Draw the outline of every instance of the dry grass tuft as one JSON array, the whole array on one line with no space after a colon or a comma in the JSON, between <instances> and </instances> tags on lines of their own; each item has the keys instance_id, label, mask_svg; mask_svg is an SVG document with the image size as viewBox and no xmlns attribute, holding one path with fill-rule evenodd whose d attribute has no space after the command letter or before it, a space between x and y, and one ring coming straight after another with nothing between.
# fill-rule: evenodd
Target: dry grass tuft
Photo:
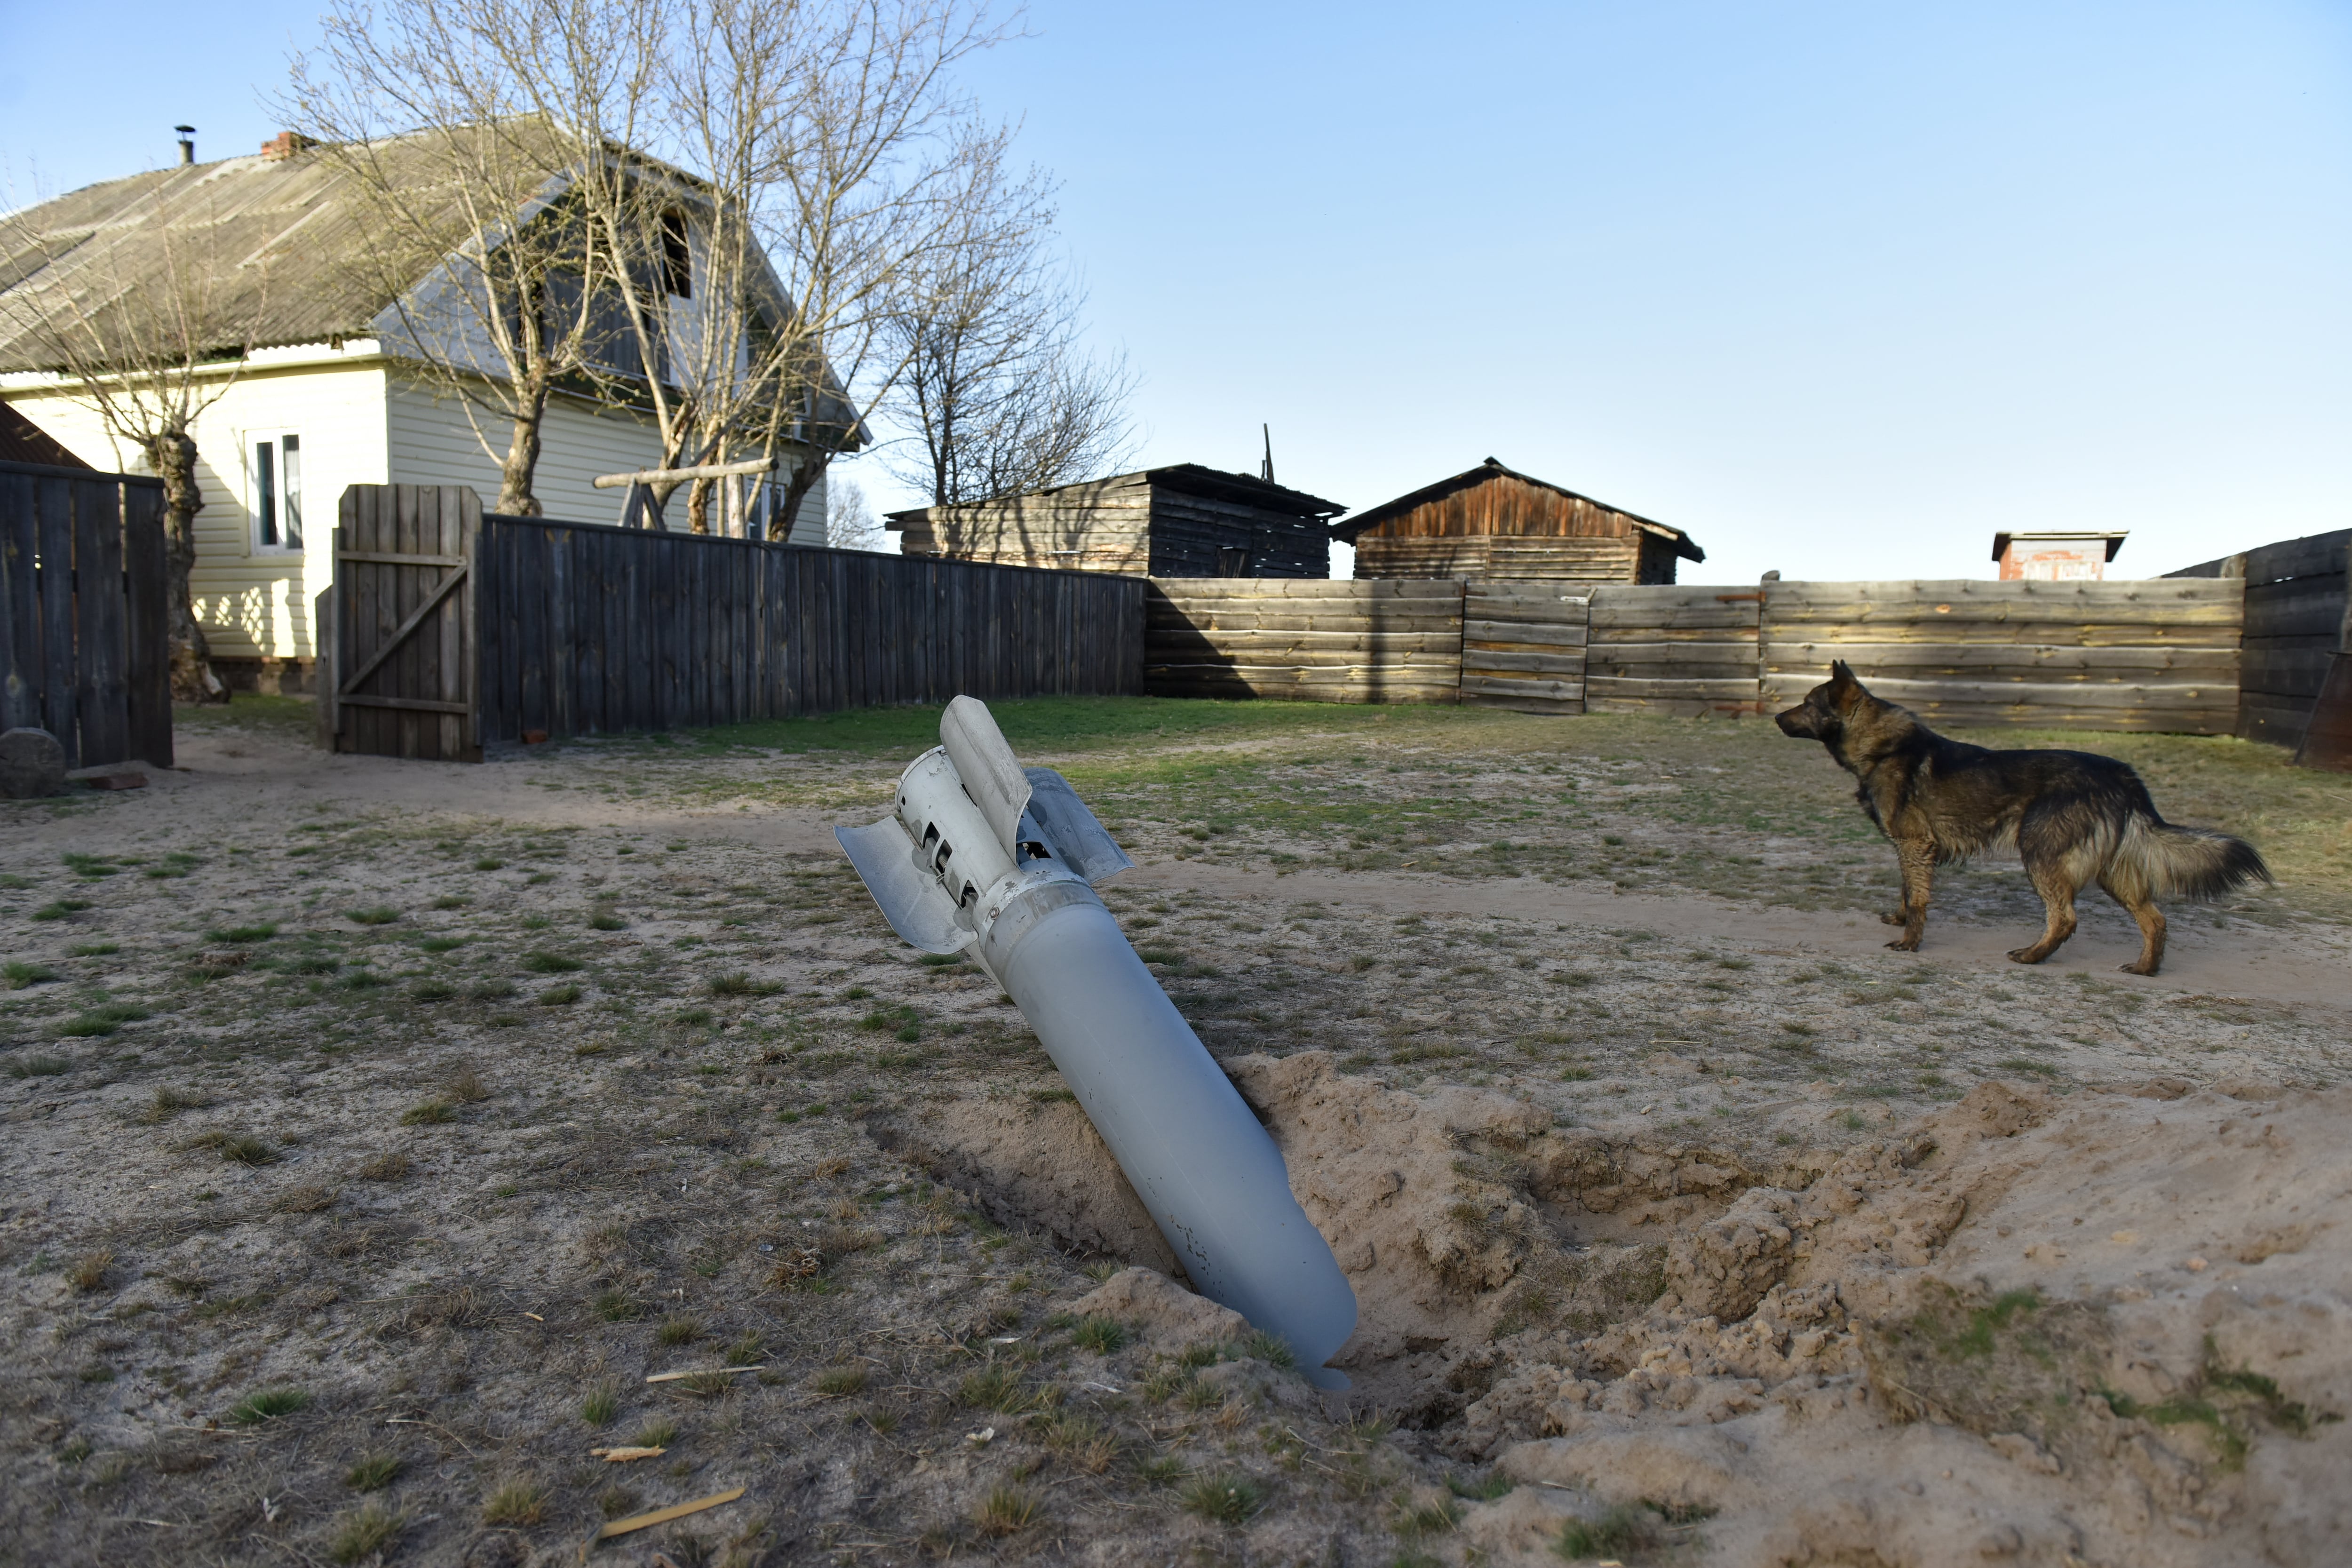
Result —
<instances>
[{"instance_id":1,"label":"dry grass tuft","mask_svg":"<svg viewBox=\"0 0 2352 1568\"><path fill-rule=\"evenodd\" d=\"M357 1565L385 1555L407 1524L406 1515L373 1500L345 1516L338 1523L329 1544L329 1556L336 1564Z\"/></svg>"},{"instance_id":2,"label":"dry grass tuft","mask_svg":"<svg viewBox=\"0 0 2352 1568\"><path fill-rule=\"evenodd\" d=\"M66 1277L76 1290L84 1293L95 1292L102 1287L115 1259L112 1250L100 1249L83 1255L73 1262L66 1271Z\"/></svg>"},{"instance_id":3,"label":"dry grass tuft","mask_svg":"<svg viewBox=\"0 0 2352 1568\"><path fill-rule=\"evenodd\" d=\"M406 1152L390 1152L370 1160L358 1166L356 1173L362 1179L386 1183L403 1180L411 1173L412 1162Z\"/></svg>"},{"instance_id":4,"label":"dry grass tuft","mask_svg":"<svg viewBox=\"0 0 2352 1568\"><path fill-rule=\"evenodd\" d=\"M302 1214L320 1212L333 1204L337 1194L331 1189L317 1184L306 1184L290 1188L279 1195L271 1205L275 1212L285 1214Z\"/></svg>"},{"instance_id":5,"label":"dry grass tuft","mask_svg":"<svg viewBox=\"0 0 2352 1568\"><path fill-rule=\"evenodd\" d=\"M1043 1500L1035 1494L1014 1486L998 1486L985 1494L973 1513L974 1523L983 1534L1001 1537L1014 1534L1036 1522L1043 1513Z\"/></svg>"},{"instance_id":6,"label":"dry grass tuft","mask_svg":"<svg viewBox=\"0 0 2352 1568\"><path fill-rule=\"evenodd\" d=\"M812 1386L818 1394L829 1397L845 1397L861 1393L868 1383L869 1370L862 1365L851 1364L828 1368L820 1371L812 1381Z\"/></svg>"},{"instance_id":7,"label":"dry grass tuft","mask_svg":"<svg viewBox=\"0 0 2352 1568\"><path fill-rule=\"evenodd\" d=\"M504 1482L486 1499L481 1514L486 1524L528 1527L542 1522L546 1515L548 1494L544 1485L526 1478L520 1478Z\"/></svg>"}]
</instances>

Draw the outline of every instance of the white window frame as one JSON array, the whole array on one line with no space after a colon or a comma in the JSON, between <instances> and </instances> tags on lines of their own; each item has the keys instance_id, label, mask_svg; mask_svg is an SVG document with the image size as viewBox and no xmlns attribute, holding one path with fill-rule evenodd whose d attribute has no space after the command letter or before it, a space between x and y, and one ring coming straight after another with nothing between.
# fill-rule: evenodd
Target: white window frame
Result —
<instances>
[{"instance_id":1,"label":"white window frame","mask_svg":"<svg viewBox=\"0 0 2352 1568\"><path fill-rule=\"evenodd\" d=\"M298 459L306 457L299 429L286 428L246 432L245 442L249 548L255 556L299 556L305 553L310 525L306 504L308 491L302 464L298 460L294 489L295 542L288 543L285 442L293 440ZM273 529L279 538L273 543L265 535Z\"/></svg>"}]
</instances>

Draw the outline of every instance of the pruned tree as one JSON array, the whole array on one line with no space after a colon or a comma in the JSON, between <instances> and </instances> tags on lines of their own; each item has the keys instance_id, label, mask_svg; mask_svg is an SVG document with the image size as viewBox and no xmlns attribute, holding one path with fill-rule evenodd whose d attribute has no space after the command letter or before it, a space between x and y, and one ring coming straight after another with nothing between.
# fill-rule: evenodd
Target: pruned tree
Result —
<instances>
[{"instance_id":1,"label":"pruned tree","mask_svg":"<svg viewBox=\"0 0 2352 1568\"><path fill-rule=\"evenodd\" d=\"M268 299L265 266L239 266L250 243L237 243L238 230L180 191L174 176L157 176L155 184L101 228L49 232L36 223L37 206L2 218L14 284L0 294L0 339L8 342L8 358L55 374L64 393L97 414L112 439L133 449L163 487L168 647L173 698L189 701L226 700L226 689L212 668L209 642L194 614L190 578L195 557L194 518L203 507L194 427L199 416L229 392L244 370L264 320Z\"/></svg>"},{"instance_id":2,"label":"pruned tree","mask_svg":"<svg viewBox=\"0 0 2352 1568\"><path fill-rule=\"evenodd\" d=\"M321 44L296 59L278 108L317 144L310 153L337 166L371 240L348 251L349 284L367 299L391 301L399 345L419 380L465 408L478 441L500 471L499 511L541 515L533 484L551 395L633 358L612 314L609 261L576 190L583 164L603 162L602 149L582 142L575 123L551 116L536 72L520 69L537 46L565 41L563 7L499 0L395 0L380 7L361 3L323 17ZM658 0L616 0L596 10L604 34L592 56L572 58L572 97L593 97L599 120L627 132L649 105L657 78L665 6Z\"/></svg>"},{"instance_id":3,"label":"pruned tree","mask_svg":"<svg viewBox=\"0 0 2352 1568\"><path fill-rule=\"evenodd\" d=\"M1095 360L1078 347L1085 293L1054 256L1050 189L1040 174L1011 175L999 154L972 161L972 186L958 208L967 226L958 243L940 247L908 280L885 334L902 363L889 410L908 435L889 459L893 476L928 494L934 504L976 501L1070 483L1118 468L1132 452L1128 405L1135 383L1122 355Z\"/></svg>"}]
</instances>

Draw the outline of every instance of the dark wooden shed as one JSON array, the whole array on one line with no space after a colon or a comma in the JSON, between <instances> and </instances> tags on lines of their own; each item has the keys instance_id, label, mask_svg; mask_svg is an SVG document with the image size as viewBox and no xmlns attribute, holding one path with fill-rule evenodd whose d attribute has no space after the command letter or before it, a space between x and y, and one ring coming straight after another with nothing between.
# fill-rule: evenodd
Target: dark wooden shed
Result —
<instances>
[{"instance_id":1,"label":"dark wooden shed","mask_svg":"<svg viewBox=\"0 0 2352 1568\"><path fill-rule=\"evenodd\" d=\"M1255 477L1181 463L986 501L909 510L887 515L885 528L901 533L903 553L1005 564L1177 577L1328 578L1329 521L1345 507Z\"/></svg>"},{"instance_id":2,"label":"dark wooden shed","mask_svg":"<svg viewBox=\"0 0 2352 1568\"><path fill-rule=\"evenodd\" d=\"M1703 562L1705 553L1682 531L1510 469L1490 456L1479 466L1333 524L1331 534L1356 546L1355 577L1559 580L1666 585L1675 583L1677 559Z\"/></svg>"}]
</instances>

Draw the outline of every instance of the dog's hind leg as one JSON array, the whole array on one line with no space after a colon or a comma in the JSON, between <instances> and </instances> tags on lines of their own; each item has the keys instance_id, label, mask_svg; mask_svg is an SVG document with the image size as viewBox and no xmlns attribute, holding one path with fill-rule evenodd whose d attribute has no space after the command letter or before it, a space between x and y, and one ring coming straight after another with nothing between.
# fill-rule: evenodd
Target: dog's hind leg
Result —
<instances>
[{"instance_id":1,"label":"dog's hind leg","mask_svg":"<svg viewBox=\"0 0 2352 1568\"><path fill-rule=\"evenodd\" d=\"M2010 951L2008 957L2020 963L2033 964L2041 963L2073 935L2077 926L2074 905L2083 879L2063 857L2045 858L2029 854L2024 866L2032 884L2046 904L2046 927L2041 939L2028 947Z\"/></svg>"},{"instance_id":2,"label":"dog's hind leg","mask_svg":"<svg viewBox=\"0 0 2352 1568\"><path fill-rule=\"evenodd\" d=\"M2121 966L2124 972L2149 977L2158 973L2165 952L2168 921L2145 888L2135 884L2139 880L2122 869L2112 868L2098 878L2100 887L2130 914L2139 927L2143 939L2143 950L2137 962Z\"/></svg>"},{"instance_id":3,"label":"dog's hind leg","mask_svg":"<svg viewBox=\"0 0 2352 1568\"><path fill-rule=\"evenodd\" d=\"M1900 840L1896 845L1903 888L1900 924L1905 928L1903 936L1885 945L1901 952L1916 952L1920 945L1931 894L1935 861L1933 843L1926 840Z\"/></svg>"}]
</instances>

